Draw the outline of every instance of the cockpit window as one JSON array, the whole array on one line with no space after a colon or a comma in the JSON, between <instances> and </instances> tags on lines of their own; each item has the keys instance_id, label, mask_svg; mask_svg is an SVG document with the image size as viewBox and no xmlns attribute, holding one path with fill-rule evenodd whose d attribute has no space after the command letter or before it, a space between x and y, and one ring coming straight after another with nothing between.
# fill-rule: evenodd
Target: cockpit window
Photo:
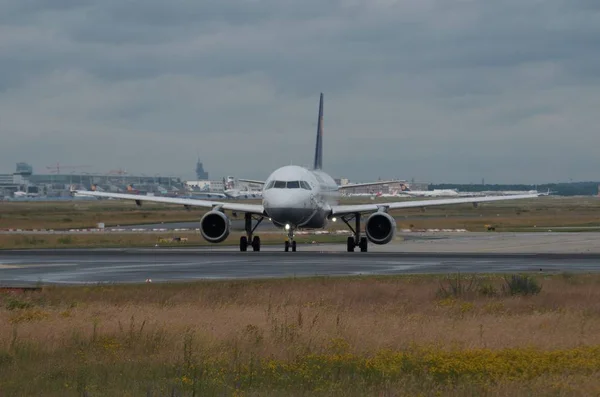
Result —
<instances>
[{"instance_id":1,"label":"cockpit window","mask_svg":"<svg viewBox=\"0 0 600 397\"><path fill-rule=\"evenodd\" d=\"M271 180L267 185L265 189L270 189L274 188L281 189L285 188L290 189L299 189L299 188L307 190L312 190L308 182L304 181L279 181Z\"/></svg>"},{"instance_id":2,"label":"cockpit window","mask_svg":"<svg viewBox=\"0 0 600 397\"><path fill-rule=\"evenodd\" d=\"M311 190L310 185L305 181L300 181L300 184L303 189L307 190Z\"/></svg>"}]
</instances>

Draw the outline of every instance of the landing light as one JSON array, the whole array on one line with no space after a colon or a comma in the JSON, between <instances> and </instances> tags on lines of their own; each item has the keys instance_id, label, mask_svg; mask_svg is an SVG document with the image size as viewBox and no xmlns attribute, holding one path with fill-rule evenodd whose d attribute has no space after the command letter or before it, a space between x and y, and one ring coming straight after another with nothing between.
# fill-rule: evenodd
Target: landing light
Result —
<instances>
[{"instance_id":1,"label":"landing light","mask_svg":"<svg viewBox=\"0 0 600 397\"><path fill-rule=\"evenodd\" d=\"M335 218L334 216L332 219L333 222L336 222L337 220L336 216Z\"/></svg>"},{"instance_id":2,"label":"landing light","mask_svg":"<svg viewBox=\"0 0 600 397\"><path fill-rule=\"evenodd\" d=\"M290 225L288 224L285 225L285 230L289 230L290 229Z\"/></svg>"}]
</instances>

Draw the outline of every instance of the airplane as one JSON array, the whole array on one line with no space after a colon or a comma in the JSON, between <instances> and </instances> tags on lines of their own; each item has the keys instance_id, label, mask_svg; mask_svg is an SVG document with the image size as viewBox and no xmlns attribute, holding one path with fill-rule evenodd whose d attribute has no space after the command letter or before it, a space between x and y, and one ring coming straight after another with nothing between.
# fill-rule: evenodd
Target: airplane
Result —
<instances>
[{"instance_id":1,"label":"airplane","mask_svg":"<svg viewBox=\"0 0 600 397\"><path fill-rule=\"evenodd\" d=\"M208 192L196 193L194 194L197 198L208 199L214 198L219 199L234 199L238 200L243 199L262 199L262 191L251 191L236 189L228 189L221 192Z\"/></svg>"},{"instance_id":2,"label":"airplane","mask_svg":"<svg viewBox=\"0 0 600 397\"><path fill-rule=\"evenodd\" d=\"M262 199L262 191L244 190L237 189L233 189L228 189L224 191L224 195L228 198L233 199Z\"/></svg>"},{"instance_id":3,"label":"airplane","mask_svg":"<svg viewBox=\"0 0 600 397\"><path fill-rule=\"evenodd\" d=\"M28 198L37 197L39 196L39 193L30 193L22 191L16 191L12 194L15 198L19 198L28 197Z\"/></svg>"},{"instance_id":4,"label":"airplane","mask_svg":"<svg viewBox=\"0 0 600 397\"><path fill-rule=\"evenodd\" d=\"M322 229L331 221L335 222L337 218L341 219L353 233L348 237L346 247L348 252L354 252L357 246L361 252L368 252L368 242L379 245L387 244L394 238L397 224L388 211L397 209L470 203L476 206L480 202L536 198L544 194L527 194L508 196L495 196L425 200L398 202L376 202L365 204L339 205L339 196L343 189L380 184L381 182L338 186L332 177L323 170L323 93L320 97L314 163L312 168L290 165L284 166L273 171L265 181L252 181L262 185L262 204L249 204L230 202L111 193L94 191L74 191L78 194L119 199L133 200L139 207L144 201L182 205L186 207L202 207L211 209L200 220L200 229L202 236L210 243L220 243L230 235L231 223L226 211L232 212L236 217L238 213L244 213L245 225L245 234L239 238L239 249L243 252L252 247L253 251L260 251L261 245L260 237L254 233L259 224L265 219L269 219L277 227L285 230L287 237L284 244L284 250L295 252L298 248L293 234L299 229ZM364 237L361 230L361 221L363 216L367 216L364 226Z\"/></svg>"}]
</instances>

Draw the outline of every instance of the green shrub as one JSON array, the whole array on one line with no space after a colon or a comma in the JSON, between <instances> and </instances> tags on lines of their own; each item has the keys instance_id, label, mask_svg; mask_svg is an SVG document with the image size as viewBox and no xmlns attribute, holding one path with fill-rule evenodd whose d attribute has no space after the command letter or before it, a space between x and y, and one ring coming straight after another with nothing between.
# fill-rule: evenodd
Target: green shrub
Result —
<instances>
[{"instance_id":1,"label":"green shrub","mask_svg":"<svg viewBox=\"0 0 600 397\"><path fill-rule=\"evenodd\" d=\"M6 309L11 311L14 310L26 309L30 308L34 306L31 302L21 300L16 298L10 297L6 299L5 300L4 305Z\"/></svg>"},{"instance_id":2,"label":"green shrub","mask_svg":"<svg viewBox=\"0 0 600 397\"><path fill-rule=\"evenodd\" d=\"M498 296L498 292L494 285L486 283L480 286L478 291L480 295L488 297Z\"/></svg>"},{"instance_id":3,"label":"green shrub","mask_svg":"<svg viewBox=\"0 0 600 397\"><path fill-rule=\"evenodd\" d=\"M503 291L505 295L534 295L539 294L542 288L536 280L532 277L528 275L512 275L510 278L504 277L505 284L503 286Z\"/></svg>"}]
</instances>

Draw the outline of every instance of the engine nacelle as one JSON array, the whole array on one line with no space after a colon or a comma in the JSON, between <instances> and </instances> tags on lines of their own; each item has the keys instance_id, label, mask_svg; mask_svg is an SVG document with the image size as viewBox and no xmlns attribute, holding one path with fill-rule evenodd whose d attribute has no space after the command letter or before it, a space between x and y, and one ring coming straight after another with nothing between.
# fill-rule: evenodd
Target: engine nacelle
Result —
<instances>
[{"instance_id":1,"label":"engine nacelle","mask_svg":"<svg viewBox=\"0 0 600 397\"><path fill-rule=\"evenodd\" d=\"M225 240L229 236L231 223L228 217L223 213L219 211L210 211L203 216L200 221L200 230L202 235L208 242L215 243L219 243Z\"/></svg>"},{"instance_id":2,"label":"engine nacelle","mask_svg":"<svg viewBox=\"0 0 600 397\"><path fill-rule=\"evenodd\" d=\"M376 212L369 216L365 225L365 232L369 241L375 244L381 245L389 243L394 237L396 230L396 223L393 217L384 212Z\"/></svg>"}]
</instances>

